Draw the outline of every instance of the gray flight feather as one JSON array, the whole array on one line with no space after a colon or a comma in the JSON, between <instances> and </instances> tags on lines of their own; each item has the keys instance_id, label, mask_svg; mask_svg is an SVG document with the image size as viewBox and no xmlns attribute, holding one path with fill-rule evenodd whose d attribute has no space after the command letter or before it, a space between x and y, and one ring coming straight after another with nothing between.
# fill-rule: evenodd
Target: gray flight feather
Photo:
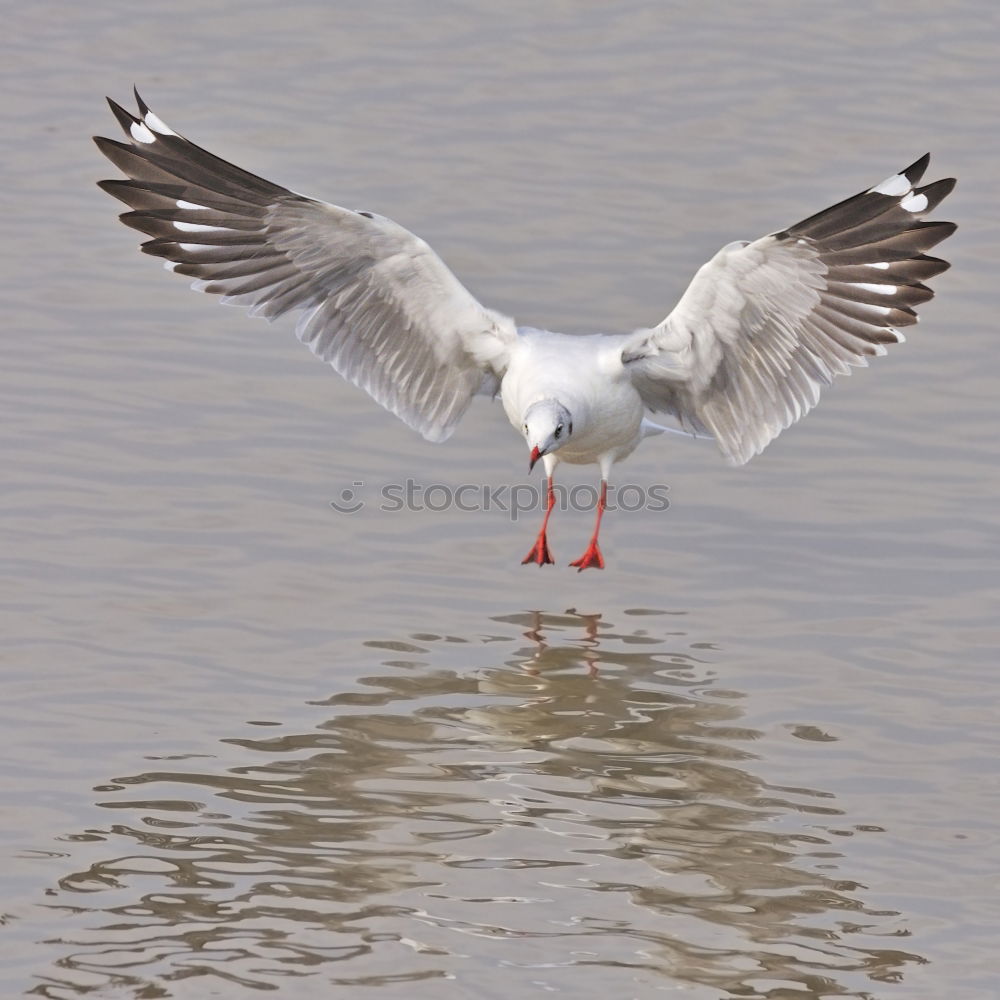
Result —
<instances>
[{"instance_id":1,"label":"gray flight feather","mask_svg":"<svg viewBox=\"0 0 1000 1000\"><path fill-rule=\"evenodd\" d=\"M223 296L223 302L247 307L251 314L273 319L293 309L299 313L297 335L314 353L431 441L447 438L477 392L495 392L517 333L512 320L479 304L425 242L387 218L307 198L254 175L198 147L166 126L137 95L138 117L109 101L130 143L96 137L97 145L129 179L100 182L102 188L134 209L121 217L124 223L154 238L142 245L145 252L167 259L169 269L196 279L191 287Z\"/></svg>"},{"instance_id":2,"label":"gray flight feather","mask_svg":"<svg viewBox=\"0 0 1000 1000\"><path fill-rule=\"evenodd\" d=\"M923 253L955 231L954 223L918 221L952 190L955 180L947 179L914 189L930 159L926 156L880 184L782 231L751 242L729 244L699 270L675 308L658 326L625 337L621 359L648 408L671 413L685 426L714 436L725 456L736 465L745 463L817 403L821 387L871 357L887 353L884 345L904 340L898 329L918 321L913 307L933 297L923 281L947 269L949 263Z\"/></svg>"}]
</instances>

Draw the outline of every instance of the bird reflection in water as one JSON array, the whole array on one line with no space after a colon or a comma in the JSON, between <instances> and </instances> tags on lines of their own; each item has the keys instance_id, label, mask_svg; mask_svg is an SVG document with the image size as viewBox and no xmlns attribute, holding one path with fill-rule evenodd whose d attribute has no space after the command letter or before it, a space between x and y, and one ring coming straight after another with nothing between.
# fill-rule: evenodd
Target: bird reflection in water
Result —
<instances>
[{"instance_id":1,"label":"bird reflection in water","mask_svg":"<svg viewBox=\"0 0 1000 1000\"><path fill-rule=\"evenodd\" d=\"M585 665L590 676L595 678L598 672L600 639L598 634L601 623L601 613L586 614L577 613L575 609L568 609L564 616L545 616L539 611L530 611L531 627L522 634L537 646L532 656L520 665L528 673L537 674L547 669L560 669L572 663L581 662ZM571 627L575 624L582 626L583 634L574 644L552 647L546 639L545 627Z\"/></svg>"},{"instance_id":2,"label":"bird reflection in water","mask_svg":"<svg viewBox=\"0 0 1000 1000\"><path fill-rule=\"evenodd\" d=\"M201 977L205 996L220 975L253 989L280 989L290 975L312 978L315 996L331 985L356 988L476 975L499 967L507 995L529 995L542 983L556 992L637 996L681 987L711 989L713 996L784 997L870 996L871 982L897 982L921 956L891 946L908 934L904 917L862 886L844 838L863 833L828 789L774 782L768 775L789 773L787 744L749 722L751 696L718 682L723 653L685 633L676 614L630 609L617 623L597 613L531 611L496 616L473 634L410 633L366 641L342 690L310 705L319 712L306 726L292 710L280 729L220 734L217 756L187 763L183 754L100 785L96 807L110 819L63 838L77 854L49 900L65 914L47 974L62 998L102 984L138 996L167 996L178 978Z\"/></svg>"}]
</instances>

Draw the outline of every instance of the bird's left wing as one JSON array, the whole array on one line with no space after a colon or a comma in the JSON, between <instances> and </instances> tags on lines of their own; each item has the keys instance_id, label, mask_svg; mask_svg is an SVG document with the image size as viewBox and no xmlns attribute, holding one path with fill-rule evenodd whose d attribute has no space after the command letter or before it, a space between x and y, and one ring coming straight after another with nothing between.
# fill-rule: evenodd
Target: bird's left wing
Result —
<instances>
[{"instance_id":1,"label":"bird's left wing","mask_svg":"<svg viewBox=\"0 0 1000 1000\"><path fill-rule=\"evenodd\" d=\"M512 320L479 304L425 242L387 218L306 198L224 161L177 134L151 112L136 92L138 117L108 100L130 142L95 137L96 145L128 178L100 182L100 187L134 209L120 216L123 222L153 238L142 245L143 252L165 258L167 268L195 279L192 288L224 296L222 302L246 306L252 314L272 319L294 309L300 313L296 334L318 356L429 440L445 440L481 386L495 383L505 369L508 350L518 335Z\"/></svg>"},{"instance_id":2,"label":"bird's left wing","mask_svg":"<svg viewBox=\"0 0 1000 1000\"><path fill-rule=\"evenodd\" d=\"M928 156L870 189L779 232L748 243L731 243L700 269L673 311L657 326L625 337L621 360L648 408L672 413L682 424L713 435L728 460L742 465L817 403L821 385L887 351L884 345L904 340L898 329L918 321L913 307L933 297L924 281L948 268L948 263L924 253L956 230L954 223L919 221L951 191L956 181L947 178L915 189L929 161Z\"/></svg>"}]
</instances>

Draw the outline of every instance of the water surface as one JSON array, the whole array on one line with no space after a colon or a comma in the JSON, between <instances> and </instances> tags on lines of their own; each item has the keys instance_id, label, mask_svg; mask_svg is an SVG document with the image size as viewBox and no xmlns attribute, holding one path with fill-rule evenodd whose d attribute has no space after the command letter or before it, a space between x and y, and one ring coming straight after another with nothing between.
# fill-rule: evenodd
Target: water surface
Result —
<instances>
[{"instance_id":1,"label":"water surface","mask_svg":"<svg viewBox=\"0 0 1000 1000\"><path fill-rule=\"evenodd\" d=\"M565 993L576 997L983 998L1000 992L995 946L998 917L997 451L995 310L998 17L992 4L873 4L712 6L589 3L235 4L44 6L16 12L3 42L5 241L0 276L4 297L0 625L0 871L0 993L57 998L327 996L501 997ZM528 323L571 331L624 330L660 320L698 266L727 241L772 231L875 182L931 148L931 178L957 174L961 183L939 214L962 225L941 251L954 262L905 347L829 391L819 409L744 470L727 469L707 443L654 439L619 470L619 483L669 487L670 507L606 517L605 573L569 572L590 531L588 512L558 512L551 538L560 568L520 567L537 524L502 511L379 511L379 491L408 477L447 487L528 483L523 444L485 400L444 448L427 444L314 362L284 323L269 327L193 294L142 256L94 181L109 174L86 137L115 131L102 94L126 98L133 79L162 118L218 153L301 191L389 215L427 238L480 298ZM329 507L348 488L367 504L350 517Z\"/></svg>"}]
</instances>

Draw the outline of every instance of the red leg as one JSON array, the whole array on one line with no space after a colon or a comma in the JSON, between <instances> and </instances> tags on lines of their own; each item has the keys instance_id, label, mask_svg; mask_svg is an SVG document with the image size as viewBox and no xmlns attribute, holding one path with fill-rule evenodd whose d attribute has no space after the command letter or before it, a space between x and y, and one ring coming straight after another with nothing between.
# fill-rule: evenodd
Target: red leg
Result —
<instances>
[{"instance_id":1,"label":"red leg","mask_svg":"<svg viewBox=\"0 0 1000 1000\"><path fill-rule=\"evenodd\" d=\"M577 567L579 572L587 568L604 568L604 560L599 547L598 539L602 517L606 507L607 491L607 481L602 478L600 496L598 501L596 519L593 533L586 551L579 559L570 563L571 566Z\"/></svg>"},{"instance_id":2,"label":"red leg","mask_svg":"<svg viewBox=\"0 0 1000 1000\"><path fill-rule=\"evenodd\" d=\"M547 478L547 507L539 533L533 547L522 561L522 565L533 562L541 566L547 564L554 564L547 542L547 525L552 511L555 505L555 497L552 478Z\"/></svg>"}]
</instances>

